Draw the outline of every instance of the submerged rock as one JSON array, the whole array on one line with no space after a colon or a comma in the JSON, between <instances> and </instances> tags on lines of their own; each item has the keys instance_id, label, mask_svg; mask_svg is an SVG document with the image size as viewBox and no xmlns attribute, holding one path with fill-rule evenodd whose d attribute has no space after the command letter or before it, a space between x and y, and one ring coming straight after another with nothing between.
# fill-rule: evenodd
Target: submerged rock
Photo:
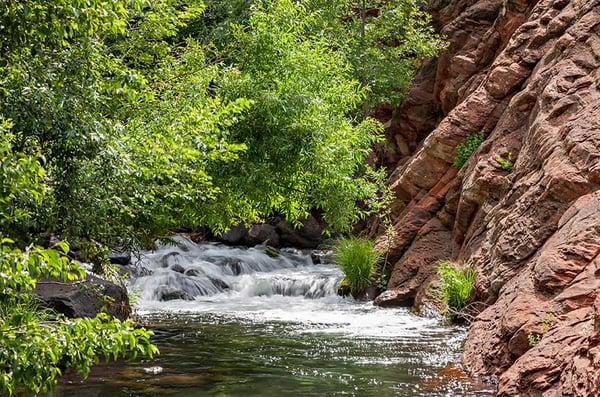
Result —
<instances>
[{"instance_id":1,"label":"submerged rock","mask_svg":"<svg viewBox=\"0 0 600 397\"><path fill-rule=\"evenodd\" d=\"M178 264L175 264L170 267L171 270L182 274L185 273L185 268L182 266Z\"/></svg>"},{"instance_id":2,"label":"submerged rock","mask_svg":"<svg viewBox=\"0 0 600 397\"><path fill-rule=\"evenodd\" d=\"M265 248L264 253L268 256L272 258L277 258L280 256L280 252L276 249L272 247L268 246L266 247Z\"/></svg>"},{"instance_id":3,"label":"submerged rock","mask_svg":"<svg viewBox=\"0 0 600 397\"><path fill-rule=\"evenodd\" d=\"M192 269L187 269L184 274L187 276L193 277L200 276L202 273L199 271L195 269L191 268Z\"/></svg>"},{"instance_id":4,"label":"submerged rock","mask_svg":"<svg viewBox=\"0 0 600 397\"><path fill-rule=\"evenodd\" d=\"M181 290L165 286L163 286L156 291L157 299L160 301L183 300L193 300L194 298L186 292Z\"/></svg>"},{"instance_id":5,"label":"submerged rock","mask_svg":"<svg viewBox=\"0 0 600 397\"><path fill-rule=\"evenodd\" d=\"M314 264L332 264L335 262L334 258L334 254L333 250L329 249L322 249L320 250L316 250L311 252L311 258Z\"/></svg>"},{"instance_id":6,"label":"submerged rock","mask_svg":"<svg viewBox=\"0 0 600 397\"><path fill-rule=\"evenodd\" d=\"M231 287L223 280L211 277L209 277L210 280L219 290L223 291L228 289Z\"/></svg>"},{"instance_id":7,"label":"submerged rock","mask_svg":"<svg viewBox=\"0 0 600 397\"><path fill-rule=\"evenodd\" d=\"M161 260L161 265L163 268L167 268L174 264L178 264L179 263L181 254L178 252L170 252L162 257Z\"/></svg>"}]
</instances>

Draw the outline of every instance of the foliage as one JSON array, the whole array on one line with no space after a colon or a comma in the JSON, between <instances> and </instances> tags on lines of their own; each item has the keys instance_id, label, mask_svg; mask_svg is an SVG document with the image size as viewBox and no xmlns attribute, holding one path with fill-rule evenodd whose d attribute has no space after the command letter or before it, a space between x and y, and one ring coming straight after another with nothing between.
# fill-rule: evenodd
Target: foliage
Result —
<instances>
[{"instance_id":1,"label":"foliage","mask_svg":"<svg viewBox=\"0 0 600 397\"><path fill-rule=\"evenodd\" d=\"M476 280L476 271L472 269L460 269L458 265L450 261L443 261L439 264L438 271L438 276L440 277L441 291L441 296L442 302L449 311L451 318L465 308L471 296Z\"/></svg>"},{"instance_id":2,"label":"foliage","mask_svg":"<svg viewBox=\"0 0 600 397\"><path fill-rule=\"evenodd\" d=\"M323 38L307 34L305 27L314 17L304 6L290 0L256 2L248 27L237 25L234 32L234 39L228 50L232 65L225 72L216 90L216 94L231 100L240 97L248 98L255 104L232 130L232 139L245 144L247 149L236 162L213 171L215 183L229 194L245 198L246 219L274 212L280 213L293 222L303 219L314 209L321 210L326 223L334 230L346 229L363 214L355 203L373 197L378 189L374 172L364 165L372 143L378 139L381 125L372 119L356 122L347 116L362 100L363 93L359 85L349 74L349 65L340 54L327 48ZM223 210L223 198L216 201L223 216L231 217L234 208Z\"/></svg>"},{"instance_id":3,"label":"foliage","mask_svg":"<svg viewBox=\"0 0 600 397\"><path fill-rule=\"evenodd\" d=\"M384 268L380 275L377 282L377 286L380 291L385 291L387 288L391 274L391 271Z\"/></svg>"},{"instance_id":4,"label":"foliage","mask_svg":"<svg viewBox=\"0 0 600 397\"><path fill-rule=\"evenodd\" d=\"M31 9L19 3L2 3L0 17L4 21L2 45L9 61L0 64L2 116L14 123L15 146L22 152L38 147L46 160L48 190L43 209L36 213L34 229L51 231L71 239L92 239L113 245L147 245L173 228L207 226L219 233L235 223L248 223L278 212L296 223L315 209L321 210L332 230L343 230L368 212L356 202L371 202L384 178L364 165L371 144L378 139L382 126L370 118L361 122L347 116L364 101L366 92L357 82L345 52L330 43L333 39L314 30L328 14L288 0L227 3L211 3L217 12L201 18L204 7L200 1L98 1L89 6L78 0L61 0L57 2L31 1ZM224 65L207 63L206 47L226 50L228 62ZM47 31L42 16L65 23L68 28ZM220 18L246 6L240 17ZM214 43L192 39L205 32ZM218 61L215 51L210 50L212 63Z\"/></svg>"},{"instance_id":5,"label":"foliage","mask_svg":"<svg viewBox=\"0 0 600 397\"><path fill-rule=\"evenodd\" d=\"M529 346L531 347L535 347L538 344L542 337L542 335L530 332L527 336Z\"/></svg>"},{"instance_id":6,"label":"foliage","mask_svg":"<svg viewBox=\"0 0 600 397\"><path fill-rule=\"evenodd\" d=\"M67 258L68 244L60 243L48 249L32 245L20 250L8 236L12 225L31 219L31 208L39 204L45 195L44 172L39 162L40 157L13 151L13 136L8 132L9 124L3 123L4 132L0 138L0 237L0 393L9 395L38 394L52 388L64 368L74 368L84 376L100 356L115 359L120 356L151 356L159 352L150 342L151 333L142 329L137 329L130 321L122 322L110 319L105 313L95 318L70 320L50 311L38 309L32 293L39 279L52 279L58 282L73 282L86 275L81 267Z\"/></svg>"},{"instance_id":7,"label":"foliage","mask_svg":"<svg viewBox=\"0 0 600 397\"><path fill-rule=\"evenodd\" d=\"M311 28L323 34L328 44L338 49L350 62L352 75L367 89L367 95L362 105L364 111L383 103L387 103L396 106L400 104L414 74L424 58L433 56L445 45L431 28L429 15L422 11L423 4L422 0L407 0L390 2L386 0L345 0L339 1L317 0L307 0L307 7L322 16Z\"/></svg>"},{"instance_id":8,"label":"foliage","mask_svg":"<svg viewBox=\"0 0 600 397\"><path fill-rule=\"evenodd\" d=\"M365 90L365 96L359 105L364 111L383 103L399 105L414 73L424 58L435 55L445 45L430 27L430 18L422 9L422 2L418 0L405 0L397 2L391 2L384 0L305 0L296 3L297 8L302 9L304 15L300 20L303 37L319 37L323 45L348 61L349 73ZM235 40L232 26L239 25L248 26L253 9L259 9L267 7L285 7L285 1L275 0L239 0L224 2L217 0L208 0L207 23L215 27L204 34L210 44L215 47L215 58L227 61L230 55L226 44Z\"/></svg>"},{"instance_id":9,"label":"foliage","mask_svg":"<svg viewBox=\"0 0 600 397\"><path fill-rule=\"evenodd\" d=\"M460 169L464 166L471 156L479 147L484 141L484 137L483 133L478 133L476 134L469 134L462 143L459 144L456 149L456 153L454 161L454 168Z\"/></svg>"},{"instance_id":10,"label":"foliage","mask_svg":"<svg viewBox=\"0 0 600 397\"><path fill-rule=\"evenodd\" d=\"M539 327L539 332L529 332L527 336L529 346L532 347L536 346L540 341L545 333L549 331L556 321L553 314L551 312L547 312L540 322Z\"/></svg>"},{"instance_id":11,"label":"foliage","mask_svg":"<svg viewBox=\"0 0 600 397\"><path fill-rule=\"evenodd\" d=\"M508 152L507 158L504 158L499 156L495 159L499 164L502 170L507 171L511 171L514 165L512 158L512 152Z\"/></svg>"},{"instance_id":12,"label":"foliage","mask_svg":"<svg viewBox=\"0 0 600 397\"><path fill-rule=\"evenodd\" d=\"M0 388L7 394L38 393L52 387L63 368L74 368L84 375L98 358L156 354L148 332L101 315L93 319L71 320L37 307L31 293L40 277L72 282L84 275L81 267L67 259L67 244L46 248L36 245L55 235L75 241L85 259L95 262L97 272L107 267L108 246L147 245L173 228L206 226L221 232L234 223L250 222L277 212L296 223L317 208L332 230L344 230L369 211L385 176L364 165L372 144L380 139L381 124L356 114L356 108L397 101L421 58L431 55L441 46L415 1L393 4L377 1L357 3L349 0L340 2L276 0L210 2L207 14L203 0L28 0L0 3L0 219ZM371 280L379 255L369 240L349 239L338 242L338 260L355 292L365 288ZM377 17L366 13L373 8L379 9Z\"/></svg>"},{"instance_id":13,"label":"foliage","mask_svg":"<svg viewBox=\"0 0 600 397\"><path fill-rule=\"evenodd\" d=\"M364 238L354 237L338 239L334 247L334 258L336 263L342 270L345 274L345 279L350 289L353 294L358 294L362 292L371 284L375 271L376 265L380 258L381 254L376 250L372 241Z\"/></svg>"},{"instance_id":14,"label":"foliage","mask_svg":"<svg viewBox=\"0 0 600 397\"><path fill-rule=\"evenodd\" d=\"M319 209L331 230L348 230L352 223L371 212L385 175L364 165L372 144L380 139L382 125L355 110L384 101L396 102L421 58L432 54L440 46L417 2L363 2L357 15L353 1L329 2L314 0L260 0L210 1L207 15L203 0L25 0L0 2L0 292L0 385L6 394L37 393L50 387L64 368L72 367L85 374L98 357L156 353L148 332L102 315L94 319L71 320L36 307L31 292L42 276L70 282L84 275L79 267L66 258L67 246L46 247L52 236L75 243L100 272L106 264L109 247L147 247L173 229L207 227L219 233L233 224L251 222L276 213L298 223L312 211ZM371 276L378 256L369 241L350 240L339 262L347 261L354 288L361 288ZM378 7L379 17L366 16L364 7Z\"/></svg>"},{"instance_id":15,"label":"foliage","mask_svg":"<svg viewBox=\"0 0 600 397\"><path fill-rule=\"evenodd\" d=\"M191 95L207 91L192 81L202 78L206 84L204 56L197 46L177 39L177 33L190 19L197 18L204 8L202 1L192 0L183 2L176 0L147 1L137 0L98 1L64 0L49 2L31 0L26 2L3 2L0 6L2 48L5 56L0 63L0 80L4 81L0 94L1 115L14 125L14 145L20 152L40 147L46 163L49 192L42 211L36 214L36 228L61 233L64 237L93 238L115 244L128 244L131 236L138 240L164 233L175 223L184 224L184 220L171 213L173 220L164 225L165 215L150 213L158 208L166 211L179 207L184 197L187 210L199 191L210 191L206 174L200 167L205 158L224 151L219 140L201 136L206 131L218 131L231 107L212 98L207 104L207 95L196 99ZM157 139L158 129L181 124L180 130ZM150 160L147 147L158 148L158 161L150 164L138 160ZM186 87L187 96L176 96L186 76L190 79ZM156 124L140 127L141 117L152 117ZM194 106L194 114L180 114L184 107ZM172 175L190 179L184 183ZM185 138L173 134L185 131Z\"/></svg>"},{"instance_id":16,"label":"foliage","mask_svg":"<svg viewBox=\"0 0 600 397\"><path fill-rule=\"evenodd\" d=\"M13 235L17 235L21 239L25 239L27 230L35 211L47 193L47 187L42 183L46 174L35 156L23 153L14 153L13 148L15 137L11 132L12 124L0 118L0 238L3 230L11 230Z\"/></svg>"},{"instance_id":17,"label":"foliage","mask_svg":"<svg viewBox=\"0 0 600 397\"><path fill-rule=\"evenodd\" d=\"M43 148L43 154L48 162L47 169L53 176L52 187L55 191L56 211L60 214L66 213L71 194L73 179L77 178L79 167L85 159L94 155L106 135L114 126L114 120L108 117L100 117L110 105L110 99L105 95L108 83L101 78L108 63L101 42L93 39L98 36L116 34L124 30L127 12L126 5L136 1L104 1L60 0L49 2L31 0L19 2L0 2L0 44L3 55L0 65L0 80L2 84L0 91L0 107L3 117L14 125L15 145L18 151L23 151L32 146Z\"/></svg>"}]
</instances>

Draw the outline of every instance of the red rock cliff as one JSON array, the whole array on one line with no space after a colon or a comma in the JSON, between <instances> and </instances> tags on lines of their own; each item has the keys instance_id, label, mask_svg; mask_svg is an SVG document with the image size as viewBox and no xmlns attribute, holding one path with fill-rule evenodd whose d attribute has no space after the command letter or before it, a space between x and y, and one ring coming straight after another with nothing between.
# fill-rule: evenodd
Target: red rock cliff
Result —
<instances>
[{"instance_id":1,"label":"red rock cliff","mask_svg":"<svg viewBox=\"0 0 600 397\"><path fill-rule=\"evenodd\" d=\"M394 205L394 238L388 242L383 234L378 244L389 249L388 258L394 266L387 292L377 300L381 305L419 302L435 277L435 262L449 258L466 261L478 270L477 297L487 308L472 322L463 359L465 366L475 374L499 376L498 396L600 396L600 0L430 0L429 5L436 23L449 42L449 46L436 60L424 63L406 102L387 124L387 135L394 148L384 161L394 165L390 183L396 198ZM452 166L456 147L469 133L483 132L487 139L459 172ZM510 172L502 169L497 158L509 158L509 153L515 165ZM527 336L541 335L533 348Z\"/></svg>"}]
</instances>

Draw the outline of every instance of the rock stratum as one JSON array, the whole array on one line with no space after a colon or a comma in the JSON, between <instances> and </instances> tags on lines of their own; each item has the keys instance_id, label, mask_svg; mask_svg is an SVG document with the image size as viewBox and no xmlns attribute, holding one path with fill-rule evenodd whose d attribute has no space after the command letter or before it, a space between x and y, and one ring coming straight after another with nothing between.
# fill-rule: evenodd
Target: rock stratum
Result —
<instances>
[{"instance_id":1,"label":"rock stratum","mask_svg":"<svg viewBox=\"0 0 600 397\"><path fill-rule=\"evenodd\" d=\"M462 362L472 374L498 377L497 396L600 396L600 0L429 0L429 9L436 25L450 43L440 56L423 64L405 102L385 125L390 148L380 160L392 170L389 184L396 198L392 207L394 234L386 233L375 223L370 232L379 235L378 245L386 249L393 268L387 291L377 299L380 305L423 303L436 276L436 263L443 258L463 261L477 270L476 299L484 308L471 324ZM483 132L486 139L460 172L453 167L456 146L470 134ZM510 159L514 165L509 171L502 168L498 159Z\"/></svg>"}]
</instances>

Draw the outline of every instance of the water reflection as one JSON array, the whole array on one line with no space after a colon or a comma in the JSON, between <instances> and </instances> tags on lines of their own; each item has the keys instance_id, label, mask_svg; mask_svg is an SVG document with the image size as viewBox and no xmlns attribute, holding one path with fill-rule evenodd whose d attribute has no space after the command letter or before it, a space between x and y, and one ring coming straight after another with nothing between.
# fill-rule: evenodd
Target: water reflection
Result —
<instances>
[{"instance_id":1,"label":"water reflection","mask_svg":"<svg viewBox=\"0 0 600 397\"><path fill-rule=\"evenodd\" d=\"M146 320L156 333L156 342L161 350L161 355L152 361L136 363L121 363L98 366L84 383L72 375L67 375L53 397L164 396L190 397L201 396L315 396L338 395L373 396L491 396L490 388L470 379L454 365L465 332L460 329L439 327L445 332L423 332L419 337L379 338L371 336L361 337L330 333L323 334L298 323L267 322L263 323L209 315L190 316L186 315L161 314L147 316ZM146 369L160 366L160 373L149 373Z\"/></svg>"}]
</instances>

